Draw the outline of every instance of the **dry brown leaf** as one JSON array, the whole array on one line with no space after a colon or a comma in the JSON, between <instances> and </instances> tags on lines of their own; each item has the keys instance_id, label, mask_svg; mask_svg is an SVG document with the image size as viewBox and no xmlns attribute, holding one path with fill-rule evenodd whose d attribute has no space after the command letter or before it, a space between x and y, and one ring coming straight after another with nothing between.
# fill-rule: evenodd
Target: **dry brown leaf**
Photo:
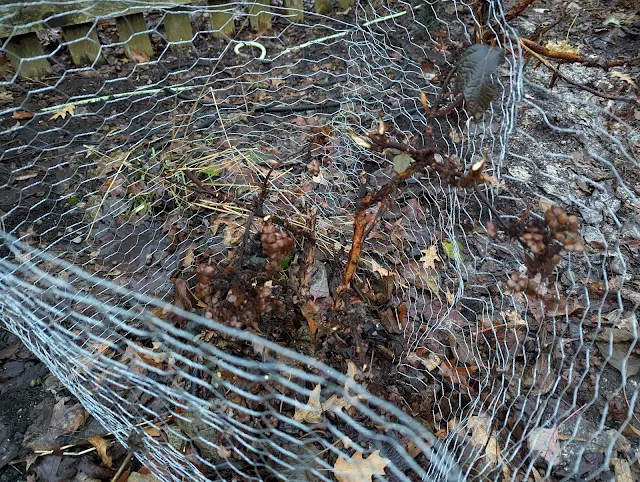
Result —
<instances>
[{"instance_id":1,"label":"dry brown leaf","mask_svg":"<svg viewBox=\"0 0 640 482\"><path fill-rule=\"evenodd\" d=\"M84 425L86 418L86 414L82 406L78 403L73 405L65 406L64 399L61 399L54 407L50 428L58 429L63 434L69 434L74 432Z\"/></svg>"},{"instance_id":2,"label":"dry brown leaf","mask_svg":"<svg viewBox=\"0 0 640 482\"><path fill-rule=\"evenodd\" d=\"M216 451L221 458L225 458L226 459L230 457L231 457L232 453L230 450L225 447L220 446L216 446Z\"/></svg>"},{"instance_id":3,"label":"dry brown leaf","mask_svg":"<svg viewBox=\"0 0 640 482\"><path fill-rule=\"evenodd\" d=\"M455 298L454 294L450 292L449 288L447 287L446 286L445 295L447 301L450 306L454 304Z\"/></svg>"},{"instance_id":4,"label":"dry brown leaf","mask_svg":"<svg viewBox=\"0 0 640 482\"><path fill-rule=\"evenodd\" d=\"M398 266L401 278L415 286L416 288L429 290L438 297L440 289L439 284L439 276L437 271L433 269L425 269L422 263L419 262L413 261L406 262Z\"/></svg>"},{"instance_id":5,"label":"dry brown leaf","mask_svg":"<svg viewBox=\"0 0 640 482\"><path fill-rule=\"evenodd\" d=\"M378 450L371 454L368 458L364 459L361 452L356 452L351 458L347 460L340 456L337 460L334 466L334 474L338 482L371 482L373 475L385 475L385 468L390 462L388 459L381 457Z\"/></svg>"},{"instance_id":6,"label":"dry brown leaf","mask_svg":"<svg viewBox=\"0 0 640 482\"><path fill-rule=\"evenodd\" d=\"M423 256L418 260L423 263L423 266L425 270L433 269L434 270L436 269L435 262L441 260L438 255L437 250L437 246L433 245L428 248L421 250Z\"/></svg>"},{"instance_id":7,"label":"dry brown leaf","mask_svg":"<svg viewBox=\"0 0 640 482\"><path fill-rule=\"evenodd\" d=\"M522 318L518 312L514 311L509 311L504 313L505 318L516 327L519 326L525 326L527 325L526 321Z\"/></svg>"},{"instance_id":8,"label":"dry brown leaf","mask_svg":"<svg viewBox=\"0 0 640 482\"><path fill-rule=\"evenodd\" d=\"M194 253L196 246L194 243L191 243L186 250L186 251L181 261L181 264L183 268L187 268L191 266L194 262L196 257Z\"/></svg>"},{"instance_id":9,"label":"dry brown leaf","mask_svg":"<svg viewBox=\"0 0 640 482\"><path fill-rule=\"evenodd\" d=\"M95 435L87 438L88 442L95 447L103 463L107 468L111 468L112 464L112 457L107 454L107 450L110 444L103 438L97 435Z\"/></svg>"},{"instance_id":10,"label":"dry brown leaf","mask_svg":"<svg viewBox=\"0 0 640 482\"><path fill-rule=\"evenodd\" d=\"M565 53L579 55L579 50L571 45L567 40L562 40L558 42L549 42L544 46L548 49L553 51Z\"/></svg>"},{"instance_id":11,"label":"dry brown leaf","mask_svg":"<svg viewBox=\"0 0 640 482\"><path fill-rule=\"evenodd\" d=\"M640 437L640 429L635 427L632 423L631 423L627 425L626 431L629 432L628 435L639 437Z\"/></svg>"},{"instance_id":12,"label":"dry brown leaf","mask_svg":"<svg viewBox=\"0 0 640 482\"><path fill-rule=\"evenodd\" d=\"M394 276L393 272L381 266L379 263L372 259L362 258L361 263L365 265L375 273L377 273L383 278L391 276Z\"/></svg>"},{"instance_id":13,"label":"dry brown leaf","mask_svg":"<svg viewBox=\"0 0 640 482\"><path fill-rule=\"evenodd\" d=\"M245 229L243 225L237 224L234 226L228 225L224 228L223 235L223 240L224 244L229 246L237 244L241 242L244 236L244 231Z\"/></svg>"},{"instance_id":14,"label":"dry brown leaf","mask_svg":"<svg viewBox=\"0 0 640 482\"><path fill-rule=\"evenodd\" d=\"M455 358L451 360L443 360L439 367L441 373L446 378L453 383L459 384L465 387L469 387L468 380L470 374L475 372L478 368L477 366L461 367L456 367L457 360Z\"/></svg>"},{"instance_id":15,"label":"dry brown leaf","mask_svg":"<svg viewBox=\"0 0 640 482\"><path fill-rule=\"evenodd\" d=\"M162 348L162 342L152 342L153 349L151 350L142 346L143 345L136 344L136 348L137 356L143 361L147 364L153 366L157 367L161 367L162 365L169 357L167 353L160 352L156 351Z\"/></svg>"},{"instance_id":16,"label":"dry brown leaf","mask_svg":"<svg viewBox=\"0 0 640 482\"><path fill-rule=\"evenodd\" d=\"M461 133L457 130L452 130L448 133L448 137L455 143L459 143L462 142L463 137Z\"/></svg>"},{"instance_id":17,"label":"dry brown leaf","mask_svg":"<svg viewBox=\"0 0 640 482\"><path fill-rule=\"evenodd\" d=\"M550 464L554 463L560 453L560 446L557 428L550 429L548 428L537 428L532 430L527 439L529 448L532 452L536 452Z\"/></svg>"},{"instance_id":18,"label":"dry brown leaf","mask_svg":"<svg viewBox=\"0 0 640 482\"><path fill-rule=\"evenodd\" d=\"M151 426L148 426L144 428L144 432L148 435L152 437L159 437L161 434L159 429L155 427Z\"/></svg>"},{"instance_id":19,"label":"dry brown leaf","mask_svg":"<svg viewBox=\"0 0 640 482\"><path fill-rule=\"evenodd\" d=\"M532 467L532 473L534 478L534 482L542 482L543 480L542 476L539 474L538 470L534 467Z\"/></svg>"},{"instance_id":20,"label":"dry brown leaf","mask_svg":"<svg viewBox=\"0 0 640 482\"><path fill-rule=\"evenodd\" d=\"M13 96L11 92L6 91L2 91L1 93L0 91L0 101L5 101L12 100L13 98Z\"/></svg>"},{"instance_id":21,"label":"dry brown leaf","mask_svg":"<svg viewBox=\"0 0 640 482\"><path fill-rule=\"evenodd\" d=\"M497 440L491 434L491 426L489 418L486 416L472 416L466 428L471 433L471 441L475 447L484 450L484 457L491 465L496 466L500 463L501 455L501 451Z\"/></svg>"},{"instance_id":22,"label":"dry brown leaf","mask_svg":"<svg viewBox=\"0 0 640 482\"><path fill-rule=\"evenodd\" d=\"M614 469L615 478L615 482L633 482L634 478L632 474L631 469L627 460L620 458L614 458L613 457L611 461Z\"/></svg>"},{"instance_id":23,"label":"dry brown leaf","mask_svg":"<svg viewBox=\"0 0 640 482\"><path fill-rule=\"evenodd\" d=\"M426 359L422 357L416 353L411 353L406 356L406 361L413 364L418 364L422 365L430 372L434 370L440 366L442 362L441 358L436 354L430 351Z\"/></svg>"},{"instance_id":24,"label":"dry brown leaf","mask_svg":"<svg viewBox=\"0 0 640 482\"><path fill-rule=\"evenodd\" d=\"M435 65L433 62L427 59L424 59L421 63L421 68L422 72L428 74L433 73Z\"/></svg>"},{"instance_id":25,"label":"dry brown leaf","mask_svg":"<svg viewBox=\"0 0 640 482\"><path fill-rule=\"evenodd\" d=\"M635 81L627 74L622 72L616 71L611 71L611 76L617 79L621 80L625 82L631 86L635 87L636 85Z\"/></svg>"},{"instance_id":26,"label":"dry brown leaf","mask_svg":"<svg viewBox=\"0 0 640 482\"><path fill-rule=\"evenodd\" d=\"M350 405L344 397L340 397L336 394L334 394L325 402L321 404L323 411L327 412L339 410L346 407L347 409Z\"/></svg>"},{"instance_id":27,"label":"dry brown leaf","mask_svg":"<svg viewBox=\"0 0 640 482\"><path fill-rule=\"evenodd\" d=\"M143 360L134 343L130 343L126 348L124 353L120 359L120 362L128 366L131 371L138 374L142 374L146 372L146 367L147 363Z\"/></svg>"},{"instance_id":28,"label":"dry brown leaf","mask_svg":"<svg viewBox=\"0 0 640 482\"><path fill-rule=\"evenodd\" d=\"M346 375L347 377L344 387L346 394L350 395L349 386L355 384L355 379L357 375L361 373L357 366L353 361L350 360L346 362L348 366ZM369 396L362 394L360 394L355 397L358 400L366 400ZM345 406L348 410L352 405L345 400Z\"/></svg>"},{"instance_id":29,"label":"dry brown leaf","mask_svg":"<svg viewBox=\"0 0 640 482\"><path fill-rule=\"evenodd\" d=\"M17 110L12 113L12 118L19 120L22 120L29 119L33 118L34 114L31 112L21 110Z\"/></svg>"},{"instance_id":30,"label":"dry brown leaf","mask_svg":"<svg viewBox=\"0 0 640 482\"><path fill-rule=\"evenodd\" d=\"M430 109L426 93L422 92L421 91L420 99L422 106L425 112L428 114L430 113Z\"/></svg>"},{"instance_id":31,"label":"dry brown leaf","mask_svg":"<svg viewBox=\"0 0 640 482\"><path fill-rule=\"evenodd\" d=\"M307 404L303 407L296 407L293 419L298 422L315 423L320 423L322 420L322 405L320 401L321 390L321 386L319 383L311 393Z\"/></svg>"},{"instance_id":32,"label":"dry brown leaf","mask_svg":"<svg viewBox=\"0 0 640 482\"><path fill-rule=\"evenodd\" d=\"M543 213L547 211L551 208L553 204L550 202L541 198L539 198L538 201L538 206L539 208Z\"/></svg>"},{"instance_id":33,"label":"dry brown leaf","mask_svg":"<svg viewBox=\"0 0 640 482\"><path fill-rule=\"evenodd\" d=\"M61 109L55 112L50 118L50 120L54 120L60 118L65 119L68 113L69 116L73 116L75 112L75 105L71 104L68 104Z\"/></svg>"},{"instance_id":34,"label":"dry brown leaf","mask_svg":"<svg viewBox=\"0 0 640 482\"><path fill-rule=\"evenodd\" d=\"M159 479L150 473L133 472L128 476L127 482L159 482Z\"/></svg>"},{"instance_id":35,"label":"dry brown leaf","mask_svg":"<svg viewBox=\"0 0 640 482\"><path fill-rule=\"evenodd\" d=\"M315 304L312 300L308 300L303 303L301 307L301 311L303 315L307 321L311 335L315 336L318 328L318 324L322 321L322 314L320 313L320 309L316 303Z\"/></svg>"},{"instance_id":36,"label":"dry brown leaf","mask_svg":"<svg viewBox=\"0 0 640 482\"><path fill-rule=\"evenodd\" d=\"M370 143L362 137L358 136L355 132L349 130L348 134L355 143L360 147L361 147L365 149L369 149L372 147Z\"/></svg>"},{"instance_id":37,"label":"dry brown leaf","mask_svg":"<svg viewBox=\"0 0 640 482\"><path fill-rule=\"evenodd\" d=\"M407 445L406 449L408 454L413 458L417 457L418 455L422 453L422 449L417 446L413 440L410 440Z\"/></svg>"},{"instance_id":38,"label":"dry brown leaf","mask_svg":"<svg viewBox=\"0 0 640 482\"><path fill-rule=\"evenodd\" d=\"M50 421L47 430L31 440L24 445L34 450L50 450L55 447L58 437L71 434L83 426L86 420L87 415L83 407L79 403L65 405L65 399L61 399L54 405Z\"/></svg>"},{"instance_id":39,"label":"dry brown leaf","mask_svg":"<svg viewBox=\"0 0 640 482\"><path fill-rule=\"evenodd\" d=\"M133 50L131 50L131 57L138 63L146 63L150 60L149 56L145 54L139 53Z\"/></svg>"},{"instance_id":40,"label":"dry brown leaf","mask_svg":"<svg viewBox=\"0 0 640 482\"><path fill-rule=\"evenodd\" d=\"M343 408L349 408L352 406L347 399L336 394L331 395L325 402L320 402L321 394L321 386L319 383L311 393L308 403L303 407L296 407L293 419L300 422L313 423L322 423L322 413L327 412L332 412L340 410ZM349 394L349 385L355 382L355 378L359 371L356 365L352 361L348 361L347 375L347 379L344 386L345 393ZM362 400L366 399L366 395L358 395L354 398L358 400Z\"/></svg>"},{"instance_id":41,"label":"dry brown leaf","mask_svg":"<svg viewBox=\"0 0 640 482\"><path fill-rule=\"evenodd\" d=\"M40 174L37 172L27 172L23 174L16 176L13 180L17 182L26 180L31 179L38 176Z\"/></svg>"}]
</instances>

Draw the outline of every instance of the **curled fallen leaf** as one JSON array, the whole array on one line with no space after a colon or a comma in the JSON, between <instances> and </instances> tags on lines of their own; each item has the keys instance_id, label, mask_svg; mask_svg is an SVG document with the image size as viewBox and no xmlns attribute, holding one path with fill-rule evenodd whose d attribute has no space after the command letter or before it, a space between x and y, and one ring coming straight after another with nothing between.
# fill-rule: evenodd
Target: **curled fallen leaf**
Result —
<instances>
[{"instance_id":1,"label":"curled fallen leaf","mask_svg":"<svg viewBox=\"0 0 640 482\"><path fill-rule=\"evenodd\" d=\"M349 131L348 133L352 140L359 146L366 149L370 149L372 147L370 143L366 140L363 138L359 136L354 132L353 131Z\"/></svg>"},{"instance_id":2,"label":"curled fallen leaf","mask_svg":"<svg viewBox=\"0 0 640 482\"><path fill-rule=\"evenodd\" d=\"M112 457L107 454L107 450L109 445L107 441L103 438L97 435L92 436L86 439L94 446L104 465L109 469L112 465Z\"/></svg>"},{"instance_id":3,"label":"curled fallen leaf","mask_svg":"<svg viewBox=\"0 0 640 482\"><path fill-rule=\"evenodd\" d=\"M31 112L21 110L17 110L12 113L12 117L15 119L20 120L31 119L35 115Z\"/></svg>"}]
</instances>

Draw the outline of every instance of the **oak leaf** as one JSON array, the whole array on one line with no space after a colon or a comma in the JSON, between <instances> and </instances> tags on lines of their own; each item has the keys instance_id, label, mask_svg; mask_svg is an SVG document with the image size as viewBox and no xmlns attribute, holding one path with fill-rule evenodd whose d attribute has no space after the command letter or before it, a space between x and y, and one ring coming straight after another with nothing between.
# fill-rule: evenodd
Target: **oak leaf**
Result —
<instances>
[{"instance_id":1,"label":"oak leaf","mask_svg":"<svg viewBox=\"0 0 640 482\"><path fill-rule=\"evenodd\" d=\"M334 466L334 474L338 482L371 482L373 475L385 475L385 468L390 462L387 458L381 457L378 450L371 454L368 458L364 459L361 452L356 452L349 460L339 456Z\"/></svg>"},{"instance_id":2,"label":"oak leaf","mask_svg":"<svg viewBox=\"0 0 640 482\"><path fill-rule=\"evenodd\" d=\"M68 113L69 116L73 116L75 112L75 105L71 104L67 104L62 108L54 113L50 118L50 120L54 120L60 118L65 119Z\"/></svg>"},{"instance_id":3,"label":"oak leaf","mask_svg":"<svg viewBox=\"0 0 640 482\"><path fill-rule=\"evenodd\" d=\"M321 386L319 383L313 390L310 395L307 404L303 407L296 407L293 419L298 422L315 423L320 423L322 420L322 405L320 401L321 390Z\"/></svg>"},{"instance_id":4,"label":"oak leaf","mask_svg":"<svg viewBox=\"0 0 640 482\"><path fill-rule=\"evenodd\" d=\"M341 410L343 408L349 408L352 406L347 397L343 397L336 394L331 395L325 402L321 402L321 386L319 383L311 393L307 404L303 407L296 407L293 419L299 422L314 424L322 422L322 414L325 412L332 412ZM344 387L345 394L349 395L349 386L355 383L355 378L358 373L357 366L352 361L348 361L347 378ZM363 400L367 398L366 395L355 395L356 400Z\"/></svg>"},{"instance_id":5,"label":"oak leaf","mask_svg":"<svg viewBox=\"0 0 640 482\"><path fill-rule=\"evenodd\" d=\"M428 248L421 250L423 254L419 261L423 263L425 270L432 269L436 269L435 265L435 261L441 261L438 255L436 246L433 245Z\"/></svg>"}]
</instances>

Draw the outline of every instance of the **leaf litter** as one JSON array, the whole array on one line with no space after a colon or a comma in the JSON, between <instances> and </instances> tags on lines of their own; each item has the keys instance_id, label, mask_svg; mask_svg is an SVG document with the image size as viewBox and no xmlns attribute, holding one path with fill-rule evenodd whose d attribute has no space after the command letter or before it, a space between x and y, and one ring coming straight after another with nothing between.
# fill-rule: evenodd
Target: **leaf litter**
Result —
<instances>
[{"instance_id":1,"label":"leaf litter","mask_svg":"<svg viewBox=\"0 0 640 482\"><path fill-rule=\"evenodd\" d=\"M385 257L383 252L373 253L366 268L366 260L358 264L359 269L358 276L365 279L357 285L365 287L375 286L375 282L386 277L395 280L395 285L406 289L402 303L381 307L390 313L395 324L406 333L422 335L426 330L416 321L426 313L436 314L448 309L442 303L438 304L437 296L422 296L429 301L417 308L415 291L424 289L436 295L444 291L447 304L452 305L455 299L449 287L453 285L455 293L456 280L447 279L446 266L449 262L461 263L465 261L465 247L457 241L449 239L442 233L438 233L430 243L435 243L420 254L413 253L409 262L405 261L396 266ZM525 341L520 338L509 339L505 331L520 331L522 327L529 328L530 319L523 320L524 314L514 311L513 314L505 314L504 319L491 320L482 318L478 326L460 324L458 319L451 326L459 326L463 335L461 339L467 343L480 345L471 350L472 354L464 360L456 354L460 343L451 343L445 338L436 338L434 343L444 345L445 352L440 355L430 351L413 354L416 358L409 361L427 369L430 377L439 379L438 384L442 387L439 392L445 405L455 399L459 392L465 393L469 388L478 388L478 378L483 369L482 364L485 360L487 347L498 350L503 342L518 347ZM227 292L234 301L226 301L232 304L245 297L256 304L261 300L259 292L252 292L249 288L255 282L266 291L273 289L274 283L268 284L258 278L264 274L252 264L256 260L262 262L269 257L276 261L284 252L276 250L270 255L245 242L245 232L249 232L250 238L261 233L260 219L251 224L247 222L247 212L226 213L228 225L221 221L222 216L212 216L213 223L209 232L216 236L221 225L226 227L222 241L230 250L227 260L234 261L241 258L244 262L238 269L251 271L248 275L239 275L231 270L221 273L221 277L226 277L233 281ZM197 248L192 244L179 267L178 282L174 283L175 293L175 304L192 312L208 307L217 315L226 311L210 306L210 301L198 303L200 297L193 299L189 295L195 291L195 287L181 282L193 279L195 271L201 266L206 266L220 262L220 257L207 252L201 245ZM323 385L316 385L303 408L296 407L291 416L295 420L304 423L315 424L322 423L323 417L330 417L333 410L348 410L347 397L334 394L327 398L322 396ZM346 323L335 325L328 324L325 308L320 306L320 300L302 299L302 323L311 329L313 341L317 338L321 340L333 329L337 329L337 335L347 339L347 343L355 346L356 332ZM483 415L474 416L470 425L476 434L466 435L474 446L487 448L485 459L491 462L500 458L500 447L497 436L492 433L490 425ZM287 318L280 316L279 321L282 326L274 329L275 324L269 317L274 313L283 314L276 306L269 306L270 310L260 314L264 318L254 325L245 324L241 327L257 333L276 333L275 340L281 343L288 337L298 337L299 320L289 326ZM129 365L136 372L144 364L162 366L166 359L160 345L145 348L128 345L126 355L119 360ZM123 168L122 176L114 176L105 190L115 198L131 199L143 193L142 184L130 182L131 173L128 168ZM330 273L325 277L323 273L311 290L311 297L327 298L330 303L336 295L332 285L335 281L335 274ZM234 182L227 182L225 189L242 193L252 191L257 192L255 187L259 180L253 173L236 168L236 179L242 179L241 186L233 187ZM207 185L222 184L234 168L221 168L209 166L202 168L192 168L193 172L199 173L206 177ZM317 169L314 173L318 186L310 186L311 191L330 187L333 182L332 173L322 161L317 161ZM281 280L290 274L284 271L299 269L300 260L295 258L300 254L294 250L293 261L290 266L280 271L268 281L272 282ZM476 69L481 70L487 68L491 75L498 70L491 65L501 63L490 56L477 60ZM192 206L213 211L228 209L218 203L200 199L193 202ZM343 461L359 465L366 464L370 461L376 461L372 454L369 458L363 458L362 452L356 452L351 458ZM475 98L488 97L482 93L468 91L461 76L460 89L467 92L467 100L472 108ZM376 468L363 473L358 480L370 480L374 474L383 475L385 465L380 469L381 463L377 460ZM324 361L330 362L332 351L309 345L304 345L316 350L314 354ZM368 139L353 133L352 138L358 148L370 149L371 143ZM401 164L394 159L394 172L403 173L414 164L413 160ZM378 347L367 340L364 351L374 346L376 355L389 348L385 345ZM332 246L346 246L348 242L336 235L332 241ZM374 211L369 218L374 235L378 229L374 222L379 221ZM297 125L312 126L308 119L301 117L293 120ZM295 219L299 226L307 227L305 214ZM398 276L398 271L405 266L410 266L408 276ZM367 305L369 316L363 321L376 320L371 314L375 309ZM469 342L467 335L470 329L474 333L478 333L477 338ZM433 70L433 65L426 65L423 61L423 70L429 74ZM173 230L176 238L180 236L180 231L187 231L187 226ZM441 240L443 259L438 256L437 243ZM463 139L457 131L452 131L450 135L459 141ZM385 373L376 365L373 378ZM215 288L215 280L211 279L204 289ZM549 367L540 366L537 374L549 372ZM388 359L393 360L401 350L395 353L392 349ZM483 81L480 90L487 90L487 77ZM268 356L268 352L262 349L257 351L260 356ZM337 338L328 336L329 344L338 342ZM238 257L237 256L246 243L249 248ZM221 321L229 324L233 323L230 317ZM58 117L64 118L75 113L69 112ZM437 317L424 316L427 322ZM172 199L185 200L175 194ZM473 110L481 110L482 105L477 105ZM434 428L438 426L437 422L430 421ZM398 296L401 290L397 289L393 295ZM440 406L434 405L434 411L440 410ZM355 471L352 469L345 469L348 474ZM279 192L273 199L281 199ZM135 59L142 63L146 59ZM291 295L293 291L287 291L287 295ZM184 320L171 320L180 323ZM404 244L413 244L410 240ZM472 250L467 256L472 257ZM420 209L420 201L416 206ZM103 350L111 355L111 351ZM234 290L240 285L239 291ZM295 342L301 341L301 336ZM295 239L296 245L300 241ZM485 284L484 280L477 280ZM533 331L538 327L531 327Z\"/></svg>"}]
</instances>

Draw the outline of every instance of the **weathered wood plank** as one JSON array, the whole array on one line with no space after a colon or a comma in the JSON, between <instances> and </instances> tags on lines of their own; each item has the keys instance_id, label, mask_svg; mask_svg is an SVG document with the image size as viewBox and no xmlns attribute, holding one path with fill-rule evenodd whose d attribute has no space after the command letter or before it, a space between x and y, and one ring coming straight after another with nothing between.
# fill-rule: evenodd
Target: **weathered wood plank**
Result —
<instances>
[{"instance_id":1,"label":"weathered wood plank","mask_svg":"<svg viewBox=\"0 0 640 482\"><path fill-rule=\"evenodd\" d=\"M75 65L83 65L87 64L92 65L97 59L100 63L101 55L101 51L96 29L94 24L83 24L68 26L62 28L63 36Z\"/></svg>"},{"instance_id":2,"label":"weathered wood plank","mask_svg":"<svg viewBox=\"0 0 640 482\"><path fill-rule=\"evenodd\" d=\"M134 58L138 55L149 59L153 57L154 52L149 35L146 31L147 29L143 14L138 12L138 14L128 15L116 18L116 24L120 41L125 43L125 53L130 58Z\"/></svg>"},{"instance_id":3,"label":"weathered wood plank","mask_svg":"<svg viewBox=\"0 0 640 482\"><path fill-rule=\"evenodd\" d=\"M284 0L284 6L286 10L286 14L288 19L293 22L302 22L304 19L304 12L303 14L304 6L304 0Z\"/></svg>"},{"instance_id":4,"label":"weathered wood plank","mask_svg":"<svg viewBox=\"0 0 640 482\"><path fill-rule=\"evenodd\" d=\"M29 33L21 35L12 36L7 43L6 48L7 55L11 64L21 78L36 79L44 76L51 72L50 64L46 58L33 58L44 56L44 51L39 39L35 33Z\"/></svg>"},{"instance_id":5,"label":"weathered wood plank","mask_svg":"<svg viewBox=\"0 0 640 482\"><path fill-rule=\"evenodd\" d=\"M208 4L214 9L210 13L210 18L212 29L217 31L213 36L222 38L234 36L235 28L231 6L226 0L208 0Z\"/></svg>"},{"instance_id":6,"label":"weathered wood plank","mask_svg":"<svg viewBox=\"0 0 640 482\"><path fill-rule=\"evenodd\" d=\"M171 47L178 49L182 49L189 48L190 44L189 43L193 38L193 30L189 13L186 12L179 9L172 9L172 11L165 14L164 20L164 24L167 40L172 43L177 43Z\"/></svg>"},{"instance_id":7,"label":"weathered wood plank","mask_svg":"<svg viewBox=\"0 0 640 482\"><path fill-rule=\"evenodd\" d=\"M249 19L251 27L254 31L267 30L271 29L272 25L271 19L270 0L252 0L254 3L249 6Z\"/></svg>"},{"instance_id":8,"label":"weathered wood plank","mask_svg":"<svg viewBox=\"0 0 640 482\"><path fill-rule=\"evenodd\" d=\"M178 5L199 3L199 0L137 0L133 2L112 0L108 1L90 1L48 0L44 1L40 0L0 0L0 37L4 38L45 29L85 23L94 23L97 18L113 17L155 10L169 9Z\"/></svg>"}]
</instances>

